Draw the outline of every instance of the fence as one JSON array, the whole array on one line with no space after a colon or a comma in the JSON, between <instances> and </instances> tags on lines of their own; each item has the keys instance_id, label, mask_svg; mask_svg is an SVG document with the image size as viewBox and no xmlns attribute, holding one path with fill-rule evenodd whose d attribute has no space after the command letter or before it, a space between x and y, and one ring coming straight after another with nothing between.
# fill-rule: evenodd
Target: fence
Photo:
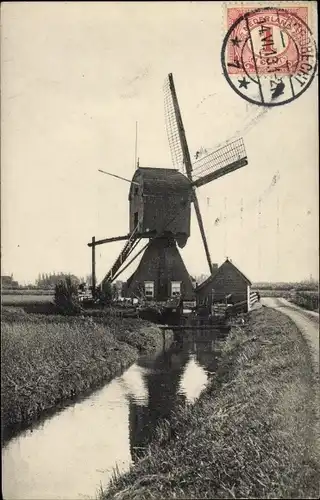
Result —
<instances>
[{"instance_id":1,"label":"fence","mask_svg":"<svg viewBox=\"0 0 320 500\"><path fill-rule=\"evenodd\" d=\"M253 305L259 301L259 294L256 292L250 292L249 303L249 309L247 300L239 302L238 302L231 307L229 311L231 315L234 315L249 312L247 311L252 309Z\"/></svg>"},{"instance_id":2,"label":"fence","mask_svg":"<svg viewBox=\"0 0 320 500\"><path fill-rule=\"evenodd\" d=\"M249 300L249 311L252 308L255 303L259 301L259 296L257 292L252 292L251 290Z\"/></svg>"},{"instance_id":3,"label":"fence","mask_svg":"<svg viewBox=\"0 0 320 500\"><path fill-rule=\"evenodd\" d=\"M238 302L231 307L228 311L231 316L243 313L246 313L248 310L248 305L247 301L240 301L242 302Z\"/></svg>"}]
</instances>

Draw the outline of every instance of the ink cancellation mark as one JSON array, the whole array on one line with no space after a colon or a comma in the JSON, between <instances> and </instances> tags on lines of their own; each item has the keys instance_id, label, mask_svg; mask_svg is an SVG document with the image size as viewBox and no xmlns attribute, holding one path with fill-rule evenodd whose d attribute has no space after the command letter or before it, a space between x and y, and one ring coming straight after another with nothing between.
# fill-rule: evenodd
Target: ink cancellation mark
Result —
<instances>
[{"instance_id":1,"label":"ink cancellation mark","mask_svg":"<svg viewBox=\"0 0 320 500\"><path fill-rule=\"evenodd\" d=\"M236 93L248 101L255 104L268 107L282 105L290 102L299 97L310 85L314 77L317 66L317 50L315 40L307 23L308 19L308 6L301 7L286 8L286 9L271 7L255 9L236 7L227 9L228 19L228 31L223 43L221 54L221 59L223 71L227 80Z\"/></svg>"}]
</instances>

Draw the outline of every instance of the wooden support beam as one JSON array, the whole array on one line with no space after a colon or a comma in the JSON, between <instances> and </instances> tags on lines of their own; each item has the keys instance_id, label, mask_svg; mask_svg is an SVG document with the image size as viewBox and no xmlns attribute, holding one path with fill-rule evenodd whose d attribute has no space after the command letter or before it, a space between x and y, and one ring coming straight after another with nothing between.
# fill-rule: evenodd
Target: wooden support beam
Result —
<instances>
[{"instance_id":1,"label":"wooden support beam","mask_svg":"<svg viewBox=\"0 0 320 500\"><path fill-rule=\"evenodd\" d=\"M125 240L130 238L130 232L126 235L103 239L95 241L94 244L96 246L112 242ZM135 235L135 239L147 238L151 238L155 236L155 232L151 231L149 232L142 233L138 233ZM87 246L92 247L93 243L91 242L87 244L89 245Z\"/></svg>"},{"instance_id":2,"label":"wooden support beam","mask_svg":"<svg viewBox=\"0 0 320 500\"><path fill-rule=\"evenodd\" d=\"M206 330L217 334L217 336L226 333L230 330L230 326L226 325L220 325L222 326L215 325L211 325L207 324L209 325L193 325L195 326L187 325L157 325L158 328L163 331L163 330L184 331L192 331L196 332L199 330Z\"/></svg>"},{"instance_id":3,"label":"wooden support beam","mask_svg":"<svg viewBox=\"0 0 320 500\"><path fill-rule=\"evenodd\" d=\"M130 235L131 234L127 234L127 235L115 237L94 241L94 244L93 241L89 243L88 244L89 247L100 245L102 244L111 242L124 240L129 239Z\"/></svg>"},{"instance_id":4,"label":"wooden support beam","mask_svg":"<svg viewBox=\"0 0 320 500\"><path fill-rule=\"evenodd\" d=\"M95 260L95 238L93 235L92 240L91 246L92 248L92 293L93 297L95 297L96 287L96 279Z\"/></svg>"},{"instance_id":5,"label":"wooden support beam","mask_svg":"<svg viewBox=\"0 0 320 500\"><path fill-rule=\"evenodd\" d=\"M112 279L112 281L116 280L120 274L122 274L127 267L129 267L130 264L146 249L150 242L148 242L132 259L128 262L124 268L120 269Z\"/></svg>"}]
</instances>

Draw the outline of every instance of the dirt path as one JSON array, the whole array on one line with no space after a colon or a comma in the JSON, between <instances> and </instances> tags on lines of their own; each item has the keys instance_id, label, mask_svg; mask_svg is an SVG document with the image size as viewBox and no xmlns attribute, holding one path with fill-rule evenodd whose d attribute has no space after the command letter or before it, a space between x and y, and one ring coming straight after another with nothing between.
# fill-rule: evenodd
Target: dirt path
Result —
<instances>
[{"instance_id":1,"label":"dirt path","mask_svg":"<svg viewBox=\"0 0 320 500\"><path fill-rule=\"evenodd\" d=\"M319 375L319 314L311 311L307 311L293 304L282 298L263 297L260 302L265 306L273 308L278 310L290 317L293 320L307 340L314 360L314 366L315 370Z\"/></svg>"}]
</instances>

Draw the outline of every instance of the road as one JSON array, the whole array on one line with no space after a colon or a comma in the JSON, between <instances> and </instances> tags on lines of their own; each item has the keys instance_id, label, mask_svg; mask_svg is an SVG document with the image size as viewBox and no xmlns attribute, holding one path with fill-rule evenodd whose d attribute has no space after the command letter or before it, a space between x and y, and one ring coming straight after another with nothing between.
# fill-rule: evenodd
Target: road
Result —
<instances>
[{"instance_id":1,"label":"road","mask_svg":"<svg viewBox=\"0 0 320 500\"><path fill-rule=\"evenodd\" d=\"M262 305L273 308L280 311L290 317L294 322L307 340L314 360L314 367L317 373L319 373L319 313L305 310L289 302L283 298L263 297L261 300Z\"/></svg>"}]
</instances>

